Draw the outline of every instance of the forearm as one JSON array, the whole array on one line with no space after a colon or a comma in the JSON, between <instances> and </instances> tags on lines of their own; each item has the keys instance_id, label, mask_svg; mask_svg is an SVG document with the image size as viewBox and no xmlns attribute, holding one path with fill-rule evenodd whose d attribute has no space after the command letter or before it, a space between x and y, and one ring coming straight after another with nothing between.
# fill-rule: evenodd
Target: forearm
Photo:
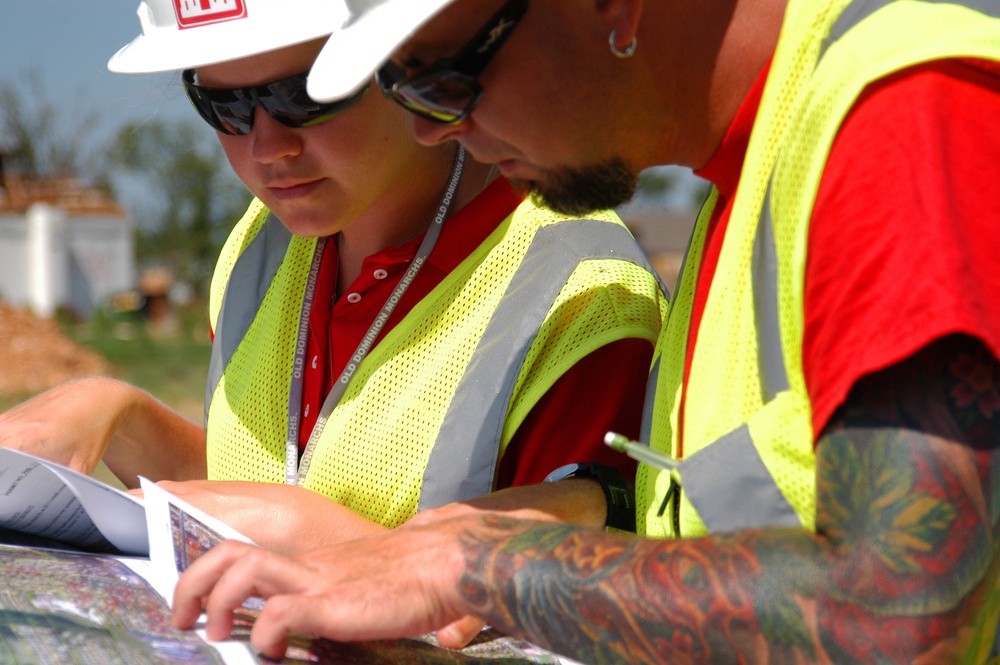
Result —
<instances>
[{"instance_id":1,"label":"forearm","mask_svg":"<svg viewBox=\"0 0 1000 665\"><path fill-rule=\"evenodd\" d=\"M645 540L562 524L516 520L498 512L474 513L422 526L413 526L313 553L296 561L237 544L215 550L196 562L180 582L175 600L175 625L190 626L207 603L210 636L224 638L232 627L232 612L251 594L270 599L254 627L253 643L272 657L282 654L287 633L315 633L334 640L386 639L436 630L468 615L479 616L500 629L585 662L834 662L839 663L984 661L993 643L1000 604L997 536L1000 529L1000 362L974 340L958 337L862 381L820 439L817 451L817 534L795 529L753 531L682 541ZM947 371L964 365L965 384Z\"/></svg>"},{"instance_id":2,"label":"forearm","mask_svg":"<svg viewBox=\"0 0 1000 665\"><path fill-rule=\"evenodd\" d=\"M480 528L465 531L466 572L458 588L472 612L498 628L584 662L770 662L799 658L808 662L867 663L874 653L889 662L908 662L934 651L956 658L993 643L989 612L997 597L993 539L982 530L970 542L957 526L941 532L931 506L925 515L904 516L923 508L888 510L885 519L904 522L885 532L882 547L790 530L751 532L687 541L656 541L584 531L567 526L533 525L488 517ZM920 556L933 545L921 539L921 532L938 529L940 540L964 540L977 556L951 561L931 555L932 563L919 563ZM977 630L977 617L987 618ZM891 500L888 491L877 500ZM905 543L894 552L891 543Z\"/></svg>"},{"instance_id":3,"label":"forearm","mask_svg":"<svg viewBox=\"0 0 1000 665\"><path fill-rule=\"evenodd\" d=\"M294 506L266 506L266 500L261 500L259 509L237 511L221 515L225 521L259 545L275 552L291 556L298 556L316 550L386 531L386 527L365 518L321 495L315 495L302 502L300 496Z\"/></svg>"},{"instance_id":4,"label":"forearm","mask_svg":"<svg viewBox=\"0 0 1000 665\"><path fill-rule=\"evenodd\" d=\"M153 480L196 480L206 478L205 432L201 426L189 420L144 391L122 382L101 385L104 403L115 405L113 409L118 414L113 432L104 451L103 460L111 471L128 487L138 487L138 476L142 475Z\"/></svg>"},{"instance_id":5,"label":"forearm","mask_svg":"<svg viewBox=\"0 0 1000 665\"><path fill-rule=\"evenodd\" d=\"M65 383L38 395L0 415L0 446L16 449L56 462L83 473L92 473L102 457L114 473L130 487L137 486L137 475L142 474L154 479L167 478L204 477L204 436L200 427L188 421L136 387L109 377L90 377Z\"/></svg>"},{"instance_id":6,"label":"forearm","mask_svg":"<svg viewBox=\"0 0 1000 665\"><path fill-rule=\"evenodd\" d=\"M466 573L459 587L470 607L469 611L485 618L490 625L584 662L672 663L677 662L766 662L767 646L761 636L769 617L776 628L793 633L778 612L798 602L787 587L788 576L811 582L824 578L824 569L815 565L815 554L822 546L816 538L804 532L776 534L742 533L737 536L685 541L654 541L625 536L610 536L565 526L535 525L490 518L465 534ZM772 607L758 607L757 594L770 599Z\"/></svg>"},{"instance_id":7,"label":"forearm","mask_svg":"<svg viewBox=\"0 0 1000 665\"><path fill-rule=\"evenodd\" d=\"M440 508L424 511L410 520L408 524L413 525L422 524L474 514L491 514L516 519L562 523L598 529L604 527L607 511L606 500L602 489L597 481L585 479L569 479L558 482L528 485L504 489L475 499L449 504Z\"/></svg>"},{"instance_id":8,"label":"forearm","mask_svg":"<svg viewBox=\"0 0 1000 665\"><path fill-rule=\"evenodd\" d=\"M617 538L561 527L521 524L493 519L464 533L466 572L458 588L474 612L500 628L584 661L681 662L769 662L799 659L843 663L910 662L919 657L952 661L986 655L996 630L998 525L994 455L1000 440L1000 414L965 408L942 396L956 393L946 369L974 347L943 344L861 385L825 432L818 445L818 535L796 530L771 530L673 542ZM1000 371L995 360L980 346L978 359L995 392Z\"/></svg>"},{"instance_id":9,"label":"forearm","mask_svg":"<svg viewBox=\"0 0 1000 665\"><path fill-rule=\"evenodd\" d=\"M326 499L332 505L341 509L332 519L323 520L299 510L291 522L282 522L280 529L260 515L244 514L233 520L233 526L253 540L258 545L287 556L298 556L317 550L383 532L386 528Z\"/></svg>"},{"instance_id":10,"label":"forearm","mask_svg":"<svg viewBox=\"0 0 1000 665\"><path fill-rule=\"evenodd\" d=\"M158 483L165 490L230 526L262 547L290 556L297 555L385 531L385 527L363 517L323 495L306 488L292 485L246 481L201 480L184 482L162 481Z\"/></svg>"}]
</instances>

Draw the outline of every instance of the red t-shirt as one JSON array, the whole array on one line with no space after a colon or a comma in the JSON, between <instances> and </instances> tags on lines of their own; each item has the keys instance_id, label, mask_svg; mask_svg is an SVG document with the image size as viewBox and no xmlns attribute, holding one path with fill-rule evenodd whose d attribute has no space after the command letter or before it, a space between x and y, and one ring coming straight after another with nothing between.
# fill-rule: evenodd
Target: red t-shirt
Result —
<instances>
[{"instance_id":1,"label":"red t-shirt","mask_svg":"<svg viewBox=\"0 0 1000 665\"><path fill-rule=\"evenodd\" d=\"M638 437L646 377L652 355L652 345L644 340L628 339L615 342L593 352L567 371L534 407L507 446L498 468L498 488L539 482L553 469L571 462L598 462L616 466L630 479L634 476L636 463L604 446L603 435L611 429L633 437ZM418 250L422 238L417 238L398 247L389 248L366 258L360 275L335 303L332 297L337 271L337 254L334 242L327 243L322 261L311 316L303 388L303 412L300 447L306 444L331 383L338 377ZM499 179L472 201L446 221L434 249L381 330L375 344L497 228L523 200L504 179Z\"/></svg>"},{"instance_id":2,"label":"red t-shirt","mask_svg":"<svg viewBox=\"0 0 1000 665\"><path fill-rule=\"evenodd\" d=\"M1000 356L1000 191L1000 65L970 60L945 60L909 68L867 87L846 119L834 143L820 185L810 227L805 282L804 372L813 407L813 427L816 438L859 378L903 360L936 339L952 333L965 333L981 340ZM743 104L715 156L698 172L721 190L696 290L692 327L697 328L715 267L766 74L765 70ZM689 364L693 340L691 335L688 350Z\"/></svg>"}]
</instances>

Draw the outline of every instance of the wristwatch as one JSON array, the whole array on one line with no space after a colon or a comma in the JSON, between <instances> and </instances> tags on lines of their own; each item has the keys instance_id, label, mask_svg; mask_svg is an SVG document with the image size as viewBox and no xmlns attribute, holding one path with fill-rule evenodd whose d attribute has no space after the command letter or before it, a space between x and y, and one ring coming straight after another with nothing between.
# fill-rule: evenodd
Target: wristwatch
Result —
<instances>
[{"instance_id":1,"label":"wristwatch","mask_svg":"<svg viewBox=\"0 0 1000 665\"><path fill-rule=\"evenodd\" d=\"M614 467L597 463L572 463L560 467L551 472L543 482L552 482L572 478L594 479L599 483L605 495L607 508L605 528L635 533L635 504L632 490L621 473Z\"/></svg>"}]
</instances>

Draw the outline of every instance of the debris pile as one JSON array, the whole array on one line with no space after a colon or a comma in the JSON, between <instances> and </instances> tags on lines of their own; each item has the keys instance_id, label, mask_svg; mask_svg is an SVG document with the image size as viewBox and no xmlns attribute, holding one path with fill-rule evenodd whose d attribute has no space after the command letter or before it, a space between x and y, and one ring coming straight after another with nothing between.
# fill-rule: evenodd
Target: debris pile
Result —
<instances>
[{"instance_id":1,"label":"debris pile","mask_svg":"<svg viewBox=\"0 0 1000 665\"><path fill-rule=\"evenodd\" d=\"M37 393L74 378L102 374L109 374L112 370L110 363L99 354L82 346L65 335L53 320L38 317L26 309L0 302L0 396L27 396Z\"/></svg>"}]
</instances>

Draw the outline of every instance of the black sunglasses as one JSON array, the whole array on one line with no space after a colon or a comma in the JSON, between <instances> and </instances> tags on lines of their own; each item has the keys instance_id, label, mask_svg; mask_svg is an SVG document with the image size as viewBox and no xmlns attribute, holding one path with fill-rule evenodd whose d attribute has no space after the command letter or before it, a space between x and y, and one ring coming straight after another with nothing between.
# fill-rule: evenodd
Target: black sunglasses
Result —
<instances>
[{"instance_id":1,"label":"black sunglasses","mask_svg":"<svg viewBox=\"0 0 1000 665\"><path fill-rule=\"evenodd\" d=\"M376 82L383 93L420 117L436 123L454 125L463 122L472 112L482 97L483 89L477 78L486 68L527 10L528 0L508 0L473 38L463 46L455 56L440 60L408 76L404 67L390 61L381 67L376 75Z\"/></svg>"},{"instance_id":2,"label":"black sunglasses","mask_svg":"<svg viewBox=\"0 0 1000 665\"><path fill-rule=\"evenodd\" d=\"M195 84L195 71L190 69L183 72L183 83L188 96L199 115L218 131L231 135L245 135L249 133L253 123L254 107L259 107L278 122L288 127L297 128L312 126L339 114L348 109L360 100L368 90L367 86L350 97L330 103L321 103L310 98L306 91L307 71L271 83L241 88L218 88L206 87Z\"/></svg>"}]
</instances>

